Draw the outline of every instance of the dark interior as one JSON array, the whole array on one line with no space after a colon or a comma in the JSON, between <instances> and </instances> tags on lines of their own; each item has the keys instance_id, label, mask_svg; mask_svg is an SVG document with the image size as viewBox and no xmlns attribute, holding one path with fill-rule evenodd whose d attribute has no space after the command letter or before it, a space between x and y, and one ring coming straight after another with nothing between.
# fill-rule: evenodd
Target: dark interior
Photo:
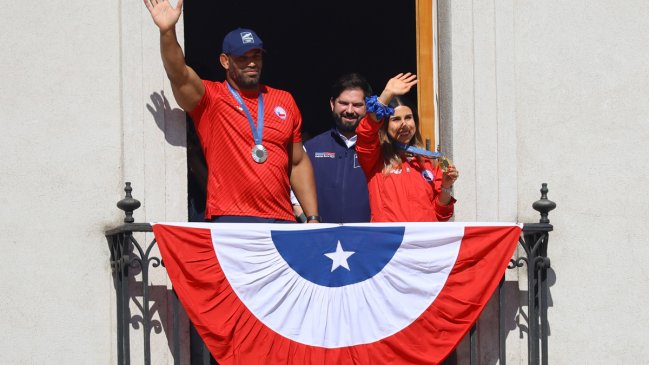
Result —
<instances>
[{"instance_id":1,"label":"dark interior","mask_svg":"<svg viewBox=\"0 0 649 365\"><path fill-rule=\"evenodd\" d=\"M387 2L362 0L344 1L261 1L255 0L238 3L208 0L185 2L184 14L186 59L188 63L202 78L210 80L224 80L224 73L218 61L223 37L228 32L238 27L251 28L263 39L265 50L262 82L292 93L303 115L303 131L314 135L331 127L329 100L329 88L336 78L347 72L358 72L366 77L378 94L387 80L398 72L416 72L416 22L414 1L401 1ZM414 99L416 93L411 91L410 98Z\"/></svg>"},{"instance_id":2,"label":"dark interior","mask_svg":"<svg viewBox=\"0 0 649 365\"><path fill-rule=\"evenodd\" d=\"M378 95L388 79L400 72L416 72L416 10L414 1L375 1L363 0L341 1L267 1L252 0L240 3L209 0L190 0L184 6L185 53L187 62L202 79L221 81L226 77L218 60L224 35L239 27L253 29L263 40L265 50L262 83L292 92L303 117L303 139L318 134L332 127L329 102L329 89L338 77L347 72L357 72L365 76ZM202 220L201 215L205 202L205 177L195 173L195 166L203 164L199 148L192 149L190 145L197 143L190 122L188 141L188 164L190 171L188 178L190 220ZM408 96L416 103L416 90L412 89Z\"/></svg>"}]
</instances>

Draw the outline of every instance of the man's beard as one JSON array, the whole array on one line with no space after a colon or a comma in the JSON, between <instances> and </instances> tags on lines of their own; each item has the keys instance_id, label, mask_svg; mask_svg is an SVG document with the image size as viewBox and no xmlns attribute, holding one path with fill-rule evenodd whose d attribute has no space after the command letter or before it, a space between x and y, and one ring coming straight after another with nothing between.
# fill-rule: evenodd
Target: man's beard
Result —
<instances>
[{"instance_id":1,"label":"man's beard","mask_svg":"<svg viewBox=\"0 0 649 365\"><path fill-rule=\"evenodd\" d=\"M240 89L252 89L256 88L259 84L260 76L262 72L258 71L257 76L253 77L248 76L244 74L244 70L238 71L238 72L233 70L232 74L232 78Z\"/></svg>"},{"instance_id":2,"label":"man's beard","mask_svg":"<svg viewBox=\"0 0 649 365\"><path fill-rule=\"evenodd\" d=\"M339 131L344 132L354 132L360 121L361 117L357 115L351 114L342 113L342 116L335 113L332 113L332 116L335 122L336 127ZM356 118L355 122L351 124L344 123L342 119L343 115L349 118L357 117Z\"/></svg>"}]
</instances>

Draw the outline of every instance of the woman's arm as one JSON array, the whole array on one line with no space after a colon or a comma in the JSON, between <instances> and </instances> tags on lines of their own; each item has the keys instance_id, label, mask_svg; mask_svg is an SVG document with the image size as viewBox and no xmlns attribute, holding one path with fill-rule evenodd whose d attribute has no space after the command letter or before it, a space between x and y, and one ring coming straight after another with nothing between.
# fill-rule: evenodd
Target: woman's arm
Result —
<instances>
[{"instance_id":1,"label":"woman's arm","mask_svg":"<svg viewBox=\"0 0 649 365\"><path fill-rule=\"evenodd\" d=\"M371 121L368 113L360 122L356 129L357 139L355 148L359 162L363 170L368 181L375 171L380 171L382 168L382 155L380 149L380 144L378 132L383 122Z\"/></svg>"},{"instance_id":2,"label":"woman's arm","mask_svg":"<svg viewBox=\"0 0 649 365\"><path fill-rule=\"evenodd\" d=\"M451 194L451 190L455 182L459 176L458 172L454 165L450 165L447 170L448 171L443 172L440 193L438 200L441 205L446 205L450 204L453 198Z\"/></svg>"},{"instance_id":3,"label":"woman's arm","mask_svg":"<svg viewBox=\"0 0 649 365\"><path fill-rule=\"evenodd\" d=\"M437 166L435 168L435 175L438 176L441 172L441 177L435 179L433 188L434 190L434 202L433 200L436 221L443 222L447 221L454 215L454 206L456 201L452 196L451 191L453 184L457 179L459 175L454 165L450 165L446 171L442 171L442 169Z\"/></svg>"}]
</instances>

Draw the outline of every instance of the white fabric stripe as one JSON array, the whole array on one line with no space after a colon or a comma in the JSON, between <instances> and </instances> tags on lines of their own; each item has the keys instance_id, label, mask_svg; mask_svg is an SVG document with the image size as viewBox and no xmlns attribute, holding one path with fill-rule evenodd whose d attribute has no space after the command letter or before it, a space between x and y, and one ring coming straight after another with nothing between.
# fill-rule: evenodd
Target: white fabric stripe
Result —
<instances>
[{"instance_id":1,"label":"white fabric stripe","mask_svg":"<svg viewBox=\"0 0 649 365\"><path fill-rule=\"evenodd\" d=\"M436 225L436 229L432 230L430 224L406 224L404 241L389 264L375 277L356 284L335 288L324 287L305 280L292 270L276 250L270 236L270 230L290 230L305 229L300 225L269 225L265 224L247 225L246 230L241 230L241 225L222 224L211 232L218 259L229 282L240 299L259 320L274 331L294 341L313 346L335 348L374 342L398 332L413 322L433 301L443 286L455 262L464 228L461 224ZM334 225L318 225L312 229L330 227Z\"/></svg>"}]
</instances>

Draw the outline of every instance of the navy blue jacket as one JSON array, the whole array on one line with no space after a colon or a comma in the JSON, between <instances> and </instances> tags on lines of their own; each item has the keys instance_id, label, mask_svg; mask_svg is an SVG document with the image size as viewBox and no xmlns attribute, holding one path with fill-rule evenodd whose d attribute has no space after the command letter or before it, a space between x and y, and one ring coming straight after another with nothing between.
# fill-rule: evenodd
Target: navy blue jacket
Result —
<instances>
[{"instance_id":1,"label":"navy blue jacket","mask_svg":"<svg viewBox=\"0 0 649 365\"><path fill-rule=\"evenodd\" d=\"M370 222L370 213L367 183L364 173L359 163L354 147L348 148L335 129L319 134L305 143L305 148L313 166L317 190L318 209L324 223L339 223Z\"/></svg>"}]
</instances>

